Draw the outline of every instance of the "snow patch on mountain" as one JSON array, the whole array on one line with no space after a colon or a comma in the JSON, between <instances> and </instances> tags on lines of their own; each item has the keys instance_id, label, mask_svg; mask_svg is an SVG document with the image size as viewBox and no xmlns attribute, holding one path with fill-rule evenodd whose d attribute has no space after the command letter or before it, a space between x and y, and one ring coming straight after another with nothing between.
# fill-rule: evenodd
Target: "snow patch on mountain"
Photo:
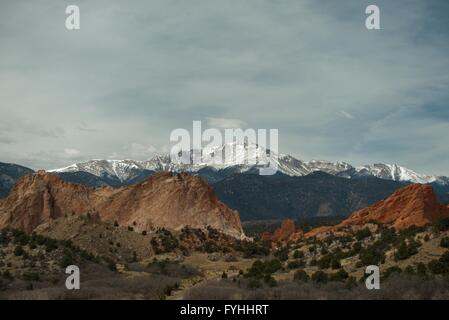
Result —
<instances>
[{"instance_id":1,"label":"snow patch on mountain","mask_svg":"<svg viewBox=\"0 0 449 320\"><path fill-rule=\"evenodd\" d=\"M126 160L110 160L94 159L49 171L54 173L84 171L100 177L116 178L123 182L130 180L143 170L182 172L189 172L194 173L204 168L208 168L213 170L236 169L232 172L244 172L265 166L269 163L276 164L279 172L292 176L303 176L318 171L346 178L356 178L370 176L382 179L418 183L438 183L444 185L449 184L449 178L442 176L433 176L421 174L396 164L386 164L380 163L355 167L345 162L333 162L318 160L303 161L286 154L277 154L260 146L235 143L229 143L223 145L204 148L200 156L198 163L185 164L172 161L169 154L157 155L148 161ZM190 158L192 159L194 151L190 150Z\"/></svg>"}]
</instances>

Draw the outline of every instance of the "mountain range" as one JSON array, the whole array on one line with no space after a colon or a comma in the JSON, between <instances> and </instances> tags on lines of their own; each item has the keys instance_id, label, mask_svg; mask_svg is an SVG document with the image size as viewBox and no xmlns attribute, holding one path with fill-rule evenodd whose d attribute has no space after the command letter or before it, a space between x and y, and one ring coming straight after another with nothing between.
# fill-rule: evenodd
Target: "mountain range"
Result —
<instances>
[{"instance_id":1,"label":"mountain range","mask_svg":"<svg viewBox=\"0 0 449 320\"><path fill-rule=\"evenodd\" d=\"M19 165L14 164L2 163L0 161L0 199L6 197L11 189L19 178L26 175L30 174L34 172L33 170Z\"/></svg>"},{"instance_id":2,"label":"mountain range","mask_svg":"<svg viewBox=\"0 0 449 320\"><path fill-rule=\"evenodd\" d=\"M387 164L379 163L361 166L353 166L345 162L335 162L316 160L306 161L297 159L290 155L282 154L278 155L257 145L252 147L247 144L228 143L221 146L203 150L201 162L196 164L178 164L170 161L170 155L158 155L147 161L125 160L105 160L97 159L78 163L65 167L48 171L56 173L69 173L86 172L104 180L103 182L112 186L133 183L137 180L142 179L158 171L187 172L200 175L210 182L216 182L236 173L255 172L258 168L263 167L262 163L269 161L275 162L278 168L277 172L290 176L305 176L314 172L321 171L338 177L349 178L374 177L387 180L416 183L433 183L441 185L449 185L449 178L444 176L436 176L421 174L396 164ZM230 148L235 156L218 164L213 156L226 154Z\"/></svg>"},{"instance_id":3,"label":"mountain range","mask_svg":"<svg viewBox=\"0 0 449 320\"><path fill-rule=\"evenodd\" d=\"M49 173L60 177L67 182L77 183L90 187L111 187L116 188L137 184L160 171L185 172L205 180L214 188L218 198L231 208L239 212L243 221L263 219L277 219L290 218L297 219L310 217L339 216L345 217L358 210L382 200L397 190L410 183L430 183L441 203L449 203L449 178L442 176L432 176L420 174L398 165L378 164L356 167L344 162L334 162L316 160L308 161L299 160L289 155L276 155L257 146L254 158L249 157L249 164L244 161L248 156L248 144L226 144L219 147L207 149L203 152L203 157L201 163L189 165L172 163L169 155L159 155L147 161L127 160L106 160L96 159L78 163L59 169L49 170ZM0 198L5 197L18 178L34 172L30 169L10 164L0 164ZM278 172L271 176L259 175L258 169L263 166L260 160L274 160L278 166ZM227 152L232 147L235 154L233 161L225 161L222 165L213 160L214 155Z\"/></svg>"}]
</instances>

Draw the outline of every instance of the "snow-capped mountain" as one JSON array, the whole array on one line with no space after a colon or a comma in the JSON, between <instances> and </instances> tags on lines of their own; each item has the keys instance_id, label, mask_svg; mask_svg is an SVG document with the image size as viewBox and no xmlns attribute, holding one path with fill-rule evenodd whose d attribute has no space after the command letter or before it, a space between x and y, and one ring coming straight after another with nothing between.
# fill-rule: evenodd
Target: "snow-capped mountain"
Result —
<instances>
[{"instance_id":1,"label":"snow-capped mountain","mask_svg":"<svg viewBox=\"0 0 449 320\"><path fill-rule=\"evenodd\" d=\"M449 186L449 178L442 176L432 176L417 173L411 170L395 164L385 164L381 163L356 167L344 162L334 162L314 160L308 161L299 160L289 155L281 154L277 155L259 146L245 144L229 143L219 146L203 149L201 160L194 164L184 164L171 161L170 155L158 155L147 161L125 160L91 160L71 165L67 167L49 171L56 173L65 173L86 172L96 176L118 179L122 182L127 182L140 175L145 171L166 171L199 173L205 170L216 172L225 171L230 174L245 172L266 166L269 162L277 164L278 171L289 176L303 176L318 171L345 178L357 178L370 176L388 180L418 183L436 183ZM191 160L194 151L190 151Z\"/></svg>"},{"instance_id":2,"label":"snow-capped mountain","mask_svg":"<svg viewBox=\"0 0 449 320\"><path fill-rule=\"evenodd\" d=\"M144 161L128 160L110 160L94 159L78 163L62 168L48 171L58 173L67 173L86 172L99 177L103 177L117 179L122 182L132 179L142 171L144 170L148 170L149 163Z\"/></svg>"}]
</instances>

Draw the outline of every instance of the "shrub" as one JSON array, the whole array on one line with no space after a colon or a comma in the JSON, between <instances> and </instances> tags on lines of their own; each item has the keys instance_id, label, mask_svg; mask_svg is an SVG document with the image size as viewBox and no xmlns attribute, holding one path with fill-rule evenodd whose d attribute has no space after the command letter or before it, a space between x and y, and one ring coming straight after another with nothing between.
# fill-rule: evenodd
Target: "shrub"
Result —
<instances>
[{"instance_id":1,"label":"shrub","mask_svg":"<svg viewBox=\"0 0 449 320\"><path fill-rule=\"evenodd\" d=\"M203 245L203 251L207 253L213 253L219 251L220 249L216 244L215 242L211 240L207 240Z\"/></svg>"},{"instance_id":2,"label":"shrub","mask_svg":"<svg viewBox=\"0 0 449 320\"><path fill-rule=\"evenodd\" d=\"M279 259L279 260L284 261L288 260L288 247L284 247L284 248L276 250L274 253L274 256Z\"/></svg>"},{"instance_id":3,"label":"shrub","mask_svg":"<svg viewBox=\"0 0 449 320\"><path fill-rule=\"evenodd\" d=\"M265 256L269 255L271 246L269 241L264 241L261 243L255 241L253 242L245 241L241 241L242 242L238 242L234 249L243 253L244 258L251 258L257 256Z\"/></svg>"},{"instance_id":4,"label":"shrub","mask_svg":"<svg viewBox=\"0 0 449 320\"><path fill-rule=\"evenodd\" d=\"M346 283L345 285L347 289L352 289L356 287L357 285L357 279L353 276L349 276L347 280L346 279Z\"/></svg>"},{"instance_id":5,"label":"shrub","mask_svg":"<svg viewBox=\"0 0 449 320\"><path fill-rule=\"evenodd\" d=\"M251 290L257 289L262 287L262 283L258 280L256 279L252 279L248 281L247 288Z\"/></svg>"},{"instance_id":6,"label":"shrub","mask_svg":"<svg viewBox=\"0 0 449 320\"><path fill-rule=\"evenodd\" d=\"M332 281L345 281L349 276L347 272L343 269L342 268L335 273L329 275L329 280Z\"/></svg>"},{"instance_id":7,"label":"shrub","mask_svg":"<svg viewBox=\"0 0 449 320\"><path fill-rule=\"evenodd\" d=\"M266 273L270 273L271 274L276 272L281 269L282 269L282 265L280 261L276 259L274 259L267 261L265 264L265 269Z\"/></svg>"},{"instance_id":8,"label":"shrub","mask_svg":"<svg viewBox=\"0 0 449 320\"><path fill-rule=\"evenodd\" d=\"M395 253L395 259L398 260L404 260L408 258L412 255L418 252L416 248L412 246L408 246L405 241L402 241L398 247Z\"/></svg>"},{"instance_id":9,"label":"shrub","mask_svg":"<svg viewBox=\"0 0 449 320\"><path fill-rule=\"evenodd\" d=\"M374 243L369 247L361 249L359 256L362 265L379 265L384 259L384 250L385 252L387 246L383 242L379 241L377 241Z\"/></svg>"},{"instance_id":10,"label":"shrub","mask_svg":"<svg viewBox=\"0 0 449 320\"><path fill-rule=\"evenodd\" d=\"M361 251L362 247L362 244L359 242L355 242L352 246L352 250L353 254L351 255L357 254Z\"/></svg>"},{"instance_id":11,"label":"shrub","mask_svg":"<svg viewBox=\"0 0 449 320\"><path fill-rule=\"evenodd\" d=\"M299 260L294 260L292 261L291 261L287 264L287 268L290 269L296 269L302 267L306 266L305 265L305 263L303 261Z\"/></svg>"},{"instance_id":12,"label":"shrub","mask_svg":"<svg viewBox=\"0 0 449 320\"><path fill-rule=\"evenodd\" d=\"M112 259L105 257L103 257L103 260L110 271L117 271L116 263Z\"/></svg>"},{"instance_id":13,"label":"shrub","mask_svg":"<svg viewBox=\"0 0 449 320\"><path fill-rule=\"evenodd\" d=\"M18 232L14 234L14 242L15 244L19 244L23 246L28 244L30 240L30 238L27 234L20 232Z\"/></svg>"},{"instance_id":14,"label":"shrub","mask_svg":"<svg viewBox=\"0 0 449 320\"><path fill-rule=\"evenodd\" d=\"M380 238L383 243L394 243L397 239L397 235L394 229L392 228L383 228L381 231L381 238Z\"/></svg>"},{"instance_id":15,"label":"shrub","mask_svg":"<svg viewBox=\"0 0 449 320\"><path fill-rule=\"evenodd\" d=\"M22 256L24 253L23 247L20 245L19 245L15 247L14 251L14 255L17 256Z\"/></svg>"},{"instance_id":16,"label":"shrub","mask_svg":"<svg viewBox=\"0 0 449 320\"><path fill-rule=\"evenodd\" d=\"M440 246L445 248L449 248L449 237L443 237L440 242Z\"/></svg>"},{"instance_id":17,"label":"shrub","mask_svg":"<svg viewBox=\"0 0 449 320\"><path fill-rule=\"evenodd\" d=\"M426 276L427 274L427 268L425 264L421 262L417 264L416 269L418 275L422 276Z\"/></svg>"},{"instance_id":18,"label":"shrub","mask_svg":"<svg viewBox=\"0 0 449 320\"><path fill-rule=\"evenodd\" d=\"M75 264L73 262L74 260L72 255L70 254L72 253L65 252L62 259L61 260L60 266L63 268L65 268L70 265L71 265Z\"/></svg>"},{"instance_id":19,"label":"shrub","mask_svg":"<svg viewBox=\"0 0 449 320\"><path fill-rule=\"evenodd\" d=\"M419 227L415 225L413 225L408 228L400 231L399 235L403 238L408 238L413 237L418 233L423 232L425 231L425 227L421 226Z\"/></svg>"},{"instance_id":20,"label":"shrub","mask_svg":"<svg viewBox=\"0 0 449 320\"><path fill-rule=\"evenodd\" d=\"M294 274L294 280L298 281L302 281L305 282L309 281L310 277L309 276L305 271L301 269L302 270L297 270Z\"/></svg>"},{"instance_id":21,"label":"shrub","mask_svg":"<svg viewBox=\"0 0 449 320\"><path fill-rule=\"evenodd\" d=\"M365 228L356 232L355 235L356 239L359 240L359 241L371 236L371 232L369 228Z\"/></svg>"},{"instance_id":22,"label":"shrub","mask_svg":"<svg viewBox=\"0 0 449 320\"><path fill-rule=\"evenodd\" d=\"M340 260L334 257L331 262L331 268L334 270L341 268L341 265Z\"/></svg>"},{"instance_id":23,"label":"shrub","mask_svg":"<svg viewBox=\"0 0 449 320\"><path fill-rule=\"evenodd\" d=\"M164 289L163 291L164 295L169 296L171 295L173 290L173 286L169 285L167 285Z\"/></svg>"},{"instance_id":24,"label":"shrub","mask_svg":"<svg viewBox=\"0 0 449 320\"><path fill-rule=\"evenodd\" d=\"M294 259L301 259L305 256L304 255L303 251L299 250L295 250L293 256Z\"/></svg>"},{"instance_id":25,"label":"shrub","mask_svg":"<svg viewBox=\"0 0 449 320\"><path fill-rule=\"evenodd\" d=\"M311 276L312 281L314 281L318 283L326 283L328 280L329 279L328 274L320 270L312 274L312 278Z\"/></svg>"},{"instance_id":26,"label":"shrub","mask_svg":"<svg viewBox=\"0 0 449 320\"><path fill-rule=\"evenodd\" d=\"M247 272L245 275L247 277L251 277L259 279L261 279L268 275L271 275L282 268L282 265L280 261L276 259L275 259L263 262L260 260L255 261L251 267Z\"/></svg>"},{"instance_id":27,"label":"shrub","mask_svg":"<svg viewBox=\"0 0 449 320\"><path fill-rule=\"evenodd\" d=\"M428 265L428 269L434 274L445 274L449 273L449 251L447 251L437 260L432 260Z\"/></svg>"},{"instance_id":28,"label":"shrub","mask_svg":"<svg viewBox=\"0 0 449 320\"><path fill-rule=\"evenodd\" d=\"M404 269L404 273L411 275L415 274L415 272L414 268L410 265L409 265Z\"/></svg>"},{"instance_id":29,"label":"shrub","mask_svg":"<svg viewBox=\"0 0 449 320\"><path fill-rule=\"evenodd\" d=\"M396 273L400 274L401 272L402 274L402 269L400 267L396 266L391 266L393 267L390 267L385 271L384 276L386 278L388 278L391 274Z\"/></svg>"},{"instance_id":30,"label":"shrub","mask_svg":"<svg viewBox=\"0 0 449 320\"><path fill-rule=\"evenodd\" d=\"M318 267L321 269L327 269L330 267L332 259L332 256L329 254L320 258L317 262Z\"/></svg>"},{"instance_id":31,"label":"shrub","mask_svg":"<svg viewBox=\"0 0 449 320\"><path fill-rule=\"evenodd\" d=\"M58 245L57 240L53 239L47 238L45 242L45 245L46 249L44 249L48 252L51 252L58 248Z\"/></svg>"}]
</instances>

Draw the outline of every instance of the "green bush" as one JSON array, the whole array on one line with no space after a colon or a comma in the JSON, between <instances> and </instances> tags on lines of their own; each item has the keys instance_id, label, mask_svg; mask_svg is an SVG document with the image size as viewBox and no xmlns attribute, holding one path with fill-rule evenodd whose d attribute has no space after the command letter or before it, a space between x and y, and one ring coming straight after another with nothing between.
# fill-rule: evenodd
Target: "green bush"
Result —
<instances>
[{"instance_id":1,"label":"green bush","mask_svg":"<svg viewBox=\"0 0 449 320\"><path fill-rule=\"evenodd\" d=\"M282 265L280 261L276 259L275 259L263 262L260 260L255 261L251 267L247 272L244 277L250 277L260 279L262 279L268 275L272 276L271 275L282 268Z\"/></svg>"},{"instance_id":2,"label":"green bush","mask_svg":"<svg viewBox=\"0 0 449 320\"><path fill-rule=\"evenodd\" d=\"M361 242L355 242L352 246L351 252L347 254L349 255L347 256L353 256L357 254L359 254L362 249L362 245Z\"/></svg>"},{"instance_id":3,"label":"green bush","mask_svg":"<svg viewBox=\"0 0 449 320\"><path fill-rule=\"evenodd\" d=\"M305 265L304 261L300 260L297 259L297 260L290 261L287 265L287 268L290 269L295 269L304 267Z\"/></svg>"},{"instance_id":4,"label":"green bush","mask_svg":"<svg viewBox=\"0 0 449 320\"><path fill-rule=\"evenodd\" d=\"M62 268L66 268L67 266L75 264L74 263L74 259L72 254L68 252L65 252L61 260L60 265Z\"/></svg>"},{"instance_id":5,"label":"green bush","mask_svg":"<svg viewBox=\"0 0 449 320\"><path fill-rule=\"evenodd\" d=\"M17 256L22 256L24 253L23 247L20 245L19 245L15 247L14 251L14 255Z\"/></svg>"},{"instance_id":6,"label":"green bush","mask_svg":"<svg viewBox=\"0 0 449 320\"><path fill-rule=\"evenodd\" d=\"M409 265L404 269L404 273L411 275L414 275L415 273L415 269L410 265Z\"/></svg>"},{"instance_id":7,"label":"green bush","mask_svg":"<svg viewBox=\"0 0 449 320\"><path fill-rule=\"evenodd\" d=\"M312 274L312 278L311 276L312 281L314 281L318 283L324 283L328 282L329 279L328 274L320 270Z\"/></svg>"},{"instance_id":8,"label":"green bush","mask_svg":"<svg viewBox=\"0 0 449 320\"><path fill-rule=\"evenodd\" d=\"M387 278L392 274L395 273L399 274L402 273L402 269L400 267L396 266L391 266L393 267L389 267L386 271L385 270L384 277Z\"/></svg>"},{"instance_id":9,"label":"green bush","mask_svg":"<svg viewBox=\"0 0 449 320\"><path fill-rule=\"evenodd\" d=\"M305 271L301 269L302 270L297 270L294 274L294 280L298 281L302 281L305 282L309 281L310 277L309 276Z\"/></svg>"},{"instance_id":10,"label":"green bush","mask_svg":"<svg viewBox=\"0 0 449 320\"><path fill-rule=\"evenodd\" d=\"M440 246L445 248L449 248L449 237L443 237L440 242Z\"/></svg>"},{"instance_id":11,"label":"green bush","mask_svg":"<svg viewBox=\"0 0 449 320\"><path fill-rule=\"evenodd\" d=\"M447 251L437 260L432 260L427 266L430 272L434 274L445 274L449 273L449 251Z\"/></svg>"},{"instance_id":12,"label":"green bush","mask_svg":"<svg viewBox=\"0 0 449 320\"><path fill-rule=\"evenodd\" d=\"M382 228L381 233L381 242L386 244L390 244L396 242L397 238L397 235L395 230L393 229L395 228Z\"/></svg>"},{"instance_id":13,"label":"green bush","mask_svg":"<svg viewBox=\"0 0 449 320\"><path fill-rule=\"evenodd\" d=\"M347 289L352 289L356 287L357 285L357 279L353 276L349 276L347 280L346 279L346 284L345 284Z\"/></svg>"},{"instance_id":14,"label":"green bush","mask_svg":"<svg viewBox=\"0 0 449 320\"><path fill-rule=\"evenodd\" d=\"M243 253L244 258L251 258L259 256L265 256L269 255L271 246L270 242L266 241L264 241L261 243L254 241L255 242L244 241L240 241L242 242L238 242L235 246L235 250Z\"/></svg>"},{"instance_id":15,"label":"green bush","mask_svg":"<svg viewBox=\"0 0 449 320\"><path fill-rule=\"evenodd\" d=\"M355 235L356 239L359 241L371 236L372 233L371 233L370 229L366 227L366 228L363 229L356 232Z\"/></svg>"},{"instance_id":16,"label":"green bush","mask_svg":"<svg viewBox=\"0 0 449 320\"><path fill-rule=\"evenodd\" d=\"M331 254L328 254L320 258L317 262L317 266L321 269L328 269L331 265L332 258L333 258Z\"/></svg>"},{"instance_id":17,"label":"green bush","mask_svg":"<svg viewBox=\"0 0 449 320\"><path fill-rule=\"evenodd\" d=\"M423 276L425 277L427 274L427 268L425 264L421 262L419 263L418 263L416 267L416 271L418 275Z\"/></svg>"},{"instance_id":18,"label":"green bush","mask_svg":"<svg viewBox=\"0 0 449 320\"><path fill-rule=\"evenodd\" d=\"M363 265L367 266L368 265L378 265L382 262L384 261L385 257L384 258L384 253L388 247L388 245L379 240L374 243L370 246L366 248L362 248L359 254L359 257L362 264Z\"/></svg>"},{"instance_id":19,"label":"green bush","mask_svg":"<svg viewBox=\"0 0 449 320\"><path fill-rule=\"evenodd\" d=\"M212 253L220 251L220 249L215 242L211 240L207 240L203 245L203 251L207 253Z\"/></svg>"},{"instance_id":20,"label":"green bush","mask_svg":"<svg viewBox=\"0 0 449 320\"><path fill-rule=\"evenodd\" d=\"M280 261L284 261L288 260L288 255L289 249L286 245L286 247L279 249L274 252L274 256L280 260Z\"/></svg>"},{"instance_id":21,"label":"green bush","mask_svg":"<svg viewBox=\"0 0 449 320\"><path fill-rule=\"evenodd\" d=\"M395 259L398 260L403 260L407 259L418 252L418 248L417 250L418 244L414 241L410 241L409 245L404 241L402 241L397 248L396 252L395 253Z\"/></svg>"},{"instance_id":22,"label":"green bush","mask_svg":"<svg viewBox=\"0 0 449 320\"><path fill-rule=\"evenodd\" d=\"M331 268L334 270L341 268L341 265L340 260L335 257L334 257L331 262Z\"/></svg>"},{"instance_id":23,"label":"green bush","mask_svg":"<svg viewBox=\"0 0 449 320\"><path fill-rule=\"evenodd\" d=\"M304 255L303 251L299 250L295 250L293 256L294 259L301 259L305 256Z\"/></svg>"},{"instance_id":24,"label":"green bush","mask_svg":"<svg viewBox=\"0 0 449 320\"><path fill-rule=\"evenodd\" d=\"M341 268L340 270L339 270L335 273L329 275L329 281L346 281L344 280L348 279L349 275L345 270Z\"/></svg>"}]
</instances>

